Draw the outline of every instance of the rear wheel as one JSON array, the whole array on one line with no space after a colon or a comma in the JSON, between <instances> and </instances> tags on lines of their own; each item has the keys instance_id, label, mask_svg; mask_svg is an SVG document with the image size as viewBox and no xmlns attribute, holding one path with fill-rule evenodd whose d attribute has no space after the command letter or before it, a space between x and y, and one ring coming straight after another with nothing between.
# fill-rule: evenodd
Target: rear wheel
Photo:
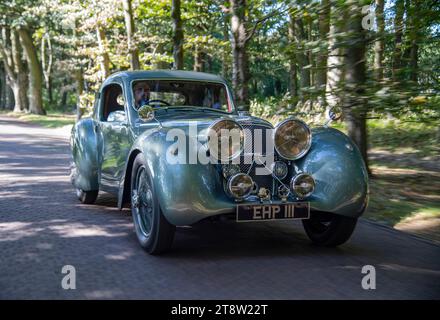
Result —
<instances>
[{"instance_id":1,"label":"rear wheel","mask_svg":"<svg viewBox=\"0 0 440 320\"><path fill-rule=\"evenodd\" d=\"M357 218L353 218L324 212L312 212L310 219L302 220L305 231L308 236L312 241L314 243L318 245L332 247L340 245L344 243L349 239L353 232L357 222Z\"/></svg>"},{"instance_id":2,"label":"rear wheel","mask_svg":"<svg viewBox=\"0 0 440 320\"><path fill-rule=\"evenodd\" d=\"M84 204L92 204L96 201L98 194L98 190L87 191L77 188L76 191L78 199Z\"/></svg>"},{"instance_id":3,"label":"rear wheel","mask_svg":"<svg viewBox=\"0 0 440 320\"><path fill-rule=\"evenodd\" d=\"M141 154L139 154L134 161L131 180L131 204L133 220L136 234L139 242L146 251L151 254L158 254L167 251L171 247L175 231L175 226L170 224L163 215L158 202L150 174Z\"/></svg>"}]
</instances>

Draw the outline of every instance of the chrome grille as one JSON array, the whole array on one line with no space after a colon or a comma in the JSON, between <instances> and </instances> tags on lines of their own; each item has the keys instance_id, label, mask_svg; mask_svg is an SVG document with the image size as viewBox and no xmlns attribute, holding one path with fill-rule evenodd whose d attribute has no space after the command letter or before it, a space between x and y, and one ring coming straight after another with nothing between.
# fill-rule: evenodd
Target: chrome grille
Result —
<instances>
[{"instance_id":1,"label":"chrome grille","mask_svg":"<svg viewBox=\"0 0 440 320\"><path fill-rule=\"evenodd\" d=\"M244 151L240 159L240 167L243 172L247 172L251 166L252 162L252 157L256 152L264 155L267 153L266 146L266 133L269 134L271 133L266 131L272 129L265 126L260 125L256 125L249 123L241 123L245 133ZM261 143L261 146L257 145Z\"/></svg>"},{"instance_id":2,"label":"chrome grille","mask_svg":"<svg viewBox=\"0 0 440 320\"><path fill-rule=\"evenodd\" d=\"M241 172L248 173L257 184L259 188L264 187L272 190L273 179L271 175L256 175L256 167L264 168L264 166L259 164L252 164L251 160L253 155L257 152L265 156L269 151L266 146L266 133L269 135L272 128L262 125L258 124L254 124L246 122L240 122L245 132L245 138L244 151L240 158L240 164L239 164ZM256 131L258 128L260 132ZM256 145L259 143L261 146Z\"/></svg>"}]
</instances>

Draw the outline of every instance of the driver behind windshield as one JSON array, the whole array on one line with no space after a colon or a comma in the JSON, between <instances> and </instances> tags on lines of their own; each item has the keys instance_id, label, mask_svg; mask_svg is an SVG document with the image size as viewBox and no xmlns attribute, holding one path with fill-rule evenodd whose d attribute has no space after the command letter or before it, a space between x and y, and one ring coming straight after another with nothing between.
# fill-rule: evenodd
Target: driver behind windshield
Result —
<instances>
[{"instance_id":1,"label":"driver behind windshield","mask_svg":"<svg viewBox=\"0 0 440 320\"><path fill-rule=\"evenodd\" d=\"M144 105L148 105L150 98L150 89L149 85L145 82L138 82L140 83L136 83L133 89L135 101L135 105L137 109L138 109Z\"/></svg>"}]
</instances>

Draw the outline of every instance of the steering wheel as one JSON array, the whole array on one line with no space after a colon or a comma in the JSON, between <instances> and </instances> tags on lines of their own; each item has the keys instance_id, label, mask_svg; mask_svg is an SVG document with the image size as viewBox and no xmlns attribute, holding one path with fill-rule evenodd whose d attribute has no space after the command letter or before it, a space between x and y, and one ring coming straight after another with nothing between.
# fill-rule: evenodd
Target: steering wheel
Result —
<instances>
[{"instance_id":1,"label":"steering wheel","mask_svg":"<svg viewBox=\"0 0 440 320\"><path fill-rule=\"evenodd\" d=\"M147 104L150 105L155 102L161 103L167 106L171 106L171 104L163 100L155 99L153 100L149 100Z\"/></svg>"}]
</instances>

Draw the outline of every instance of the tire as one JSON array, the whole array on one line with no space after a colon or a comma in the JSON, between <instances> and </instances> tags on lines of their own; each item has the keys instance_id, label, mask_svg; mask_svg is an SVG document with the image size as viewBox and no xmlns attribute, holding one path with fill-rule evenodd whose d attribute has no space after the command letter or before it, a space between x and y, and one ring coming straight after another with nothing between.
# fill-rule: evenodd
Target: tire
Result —
<instances>
[{"instance_id":1,"label":"tire","mask_svg":"<svg viewBox=\"0 0 440 320\"><path fill-rule=\"evenodd\" d=\"M160 208L159 204L148 168L141 153L134 160L131 179L131 207L134 226L137 239L144 250L153 255L163 253L170 249L174 238L175 230L175 226L169 223L164 216Z\"/></svg>"},{"instance_id":2,"label":"tire","mask_svg":"<svg viewBox=\"0 0 440 320\"><path fill-rule=\"evenodd\" d=\"M308 219L302 220L303 225L306 233L312 242L317 245L329 247L336 247L346 242L351 236L355 228L358 219L324 212L311 212L311 217Z\"/></svg>"},{"instance_id":3,"label":"tire","mask_svg":"<svg viewBox=\"0 0 440 320\"><path fill-rule=\"evenodd\" d=\"M92 204L96 201L98 194L98 190L87 191L77 188L76 190L78 199L84 204Z\"/></svg>"}]
</instances>

